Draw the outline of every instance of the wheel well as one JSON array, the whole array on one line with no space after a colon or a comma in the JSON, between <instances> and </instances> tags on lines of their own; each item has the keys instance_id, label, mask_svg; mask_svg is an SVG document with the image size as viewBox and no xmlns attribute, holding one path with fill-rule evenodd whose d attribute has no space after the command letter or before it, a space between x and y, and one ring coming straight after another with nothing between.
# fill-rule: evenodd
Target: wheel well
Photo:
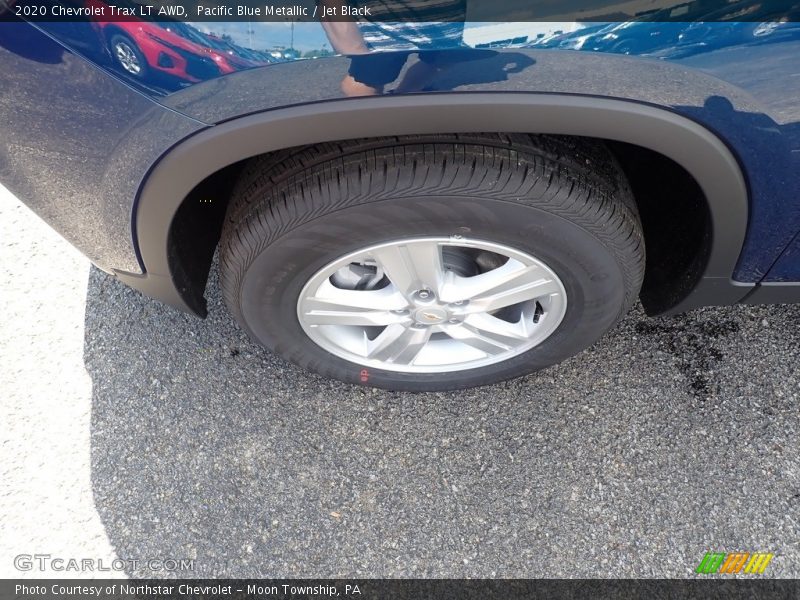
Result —
<instances>
[{"instance_id":1,"label":"wheel well","mask_svg":"<svg viewBox=\"0 0 800 600\"><path fill-rule=\"evenodd\" d=\"M204 292L215 250L219 241L232 189L242 168L247 161L241 161L211 174L193 189L180 205L169 228L168 243L168 264L176 286L186 302L193 311L204 316L206 312Z\"/></svg>"},{"instance_id":2,"label":"wheel well","mask_svg":"<svg viewBox=\"0 0 800 600\"><path fill-rule=\"evenodd\" d=\"M651 240L657 260L659 247L668 249L649 277L643 298L649 311L675 313L702 306L735 304L748 294L753 284L734 281L732 277L744 243L748 222L749 194L741 163L721 138L700 124L667 109L616 99L557 94L460 92L456 103L450 94L404 95L328 101L281 108L240 117L202 129L181 141L162 157L141 184L133 209L133 240L140 264L140 273L113 270L121 281L177 308L203 315L205 302L202 295L216 237L215 229L222 222L230 173L240 166L242 161L278 150L340 140L443 133L514 132L606 139L635 183L644 214L656 207L647 230L660 232L663 218L674 224L660 235L661 244ZM679 201L663 191L675 192L681 179L686 190L702 189L702 200ZM210 190L216 194L217 206L203 214L200 201ZM708 233L690 239L683 229L686 223ZM672 264L674 252L682 253L683 268ZM206 238L205 253L191 249ZM669 283L670 288L659 287L658 281ZM675 176L668 181L662 169ZM182 241L193 239L187 250ZM660 189L651 182L664 182ZM698 280L695 272L703 266Z\"/></svg>"},{"instance_id":3,"label":"wheel well","mask_svg":"<svg viewBox=\"0 0 800 600\"><path fill-rule=\"evenodd\" d=\"M632 187L643 225L647 255L645 277L640 297L648 314L658 314L673 307L690 292L701 278L710 253L712 236L711 217L707 201L697 181L682 167L664 155L637 145L605 140L608 147L618 160ZM191 309L200 314L205 314L204 292L214 253L219 240L231 193L241 170L250 159L246 159L219 170L202 180L181 203L170 225L168 240L168 258L170 270L176 286Z\"/></svg>"},{"instance_id":4,"label":"wheel well","mask_svg":"<svg viewBox=\"0 0 800 600\"><path fill-rule=\"evenodd\" d=\"M701 279L711 251L712 223L708 202L697 181L682 167L672 160L649 149L620 142L606 142L618 159L631 186L639 211L644 233L646 252L645 276L640 297L646 312L651 315L663 313L677 304L694 288Z\"/></svg>"}]
</instances>

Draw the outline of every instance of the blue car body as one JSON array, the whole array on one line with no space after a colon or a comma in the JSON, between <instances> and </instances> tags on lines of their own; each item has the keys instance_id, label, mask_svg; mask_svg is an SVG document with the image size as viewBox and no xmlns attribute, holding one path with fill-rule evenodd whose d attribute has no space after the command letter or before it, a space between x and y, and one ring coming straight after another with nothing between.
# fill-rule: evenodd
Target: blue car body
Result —
<instances>
[{"instance_id":1,"label":"blue car body","mask_svg":"<svg viewBox=\"0 0 800 600\"><path fill-rule=\"evenodd\" d=\"M218 175L246 158L283 147L351 137L434 131L438 123L448 131L486 131L508 126L527 131L603 137L660 152L669 145L676 161L693 174L709 199L710 225L699 244L706 247L698 265L687 269L689 283L652 312L680 310L700 305L800 300L800 30L793 23L723 22L609 24L554 36L519 33L504 47L482 44L489 49L455 48L451 67L417 94L345 99L340 84L350 59L325 51L300 53L268 49L288 46L288 27L259 27L243 33L241 28L209 45L209 54L242 55L235 72L216 71L197 81L164 77L155 64L144 77L122 70L109 50L109 36L92 23L0 22L0 181L96 263L134 287L181 308L203 314L202 289L218 230L199 230L209 239L198 261L180 259L184 250L172 243L182 235L175 224L187 199L197 194L213 197ZM582 127L537 119L537 108L549 116L561 106L578 114L583 106L596 110ZM294 27L293 37L324 50L319 24L305 23ZM714 167L698 145L701 139L718 154L720 167ZM231 24L202 23L197 31L232 31ZM531 114L508 125L509 114ZM481 26L468 24L467 32L480 36ZM433 117L425 117L424 107L434 107ZM620 111L631 111L627 127Z\"/></svg>"}]
</instances>

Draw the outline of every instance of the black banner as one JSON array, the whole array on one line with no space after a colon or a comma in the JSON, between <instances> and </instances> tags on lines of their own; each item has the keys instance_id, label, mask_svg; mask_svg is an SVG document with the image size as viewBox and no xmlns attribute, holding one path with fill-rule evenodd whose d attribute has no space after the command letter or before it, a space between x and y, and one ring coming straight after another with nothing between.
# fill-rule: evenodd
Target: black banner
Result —
<instances>
[{"instance_id":1,"label":"black banner","mask_svg":"<svg viewBox=\"0 0 800 600\"><path fill-rule=\"evenodd\" d=\"M334 598L364 600L513 600L541 598L581 599L586 598L645 598L652 600L671 598L735 599L754 598L766 600L777 598L797 598L800 593L800 580L728 579L715 578L706 580L431 580L410 579L390 580L383 579L269 580L183 580L173 579L151 580L94 580L86 579L0 580L0 599L39 600L158 600L200 598L211 600L292 600Z\"/></svg>"},{"instance_id":2,"label":"black banner","mask_svg":"<svg viewBox=\"0 0 800 600\"><path fill-rule=\"evenodd\" d=\"M800 20L800 1L795 0L441 0L253 0L0 0L0 20L24 19L37 22L112 21L134 20L204 22L281 22L348 21L435 22L452 20L455 10L459 20L474 22L612 22L638 21L673 22L749 21L754 22L787 22ZM440 16L437 5L447 17Z\"/></svg>"}]
</instances>

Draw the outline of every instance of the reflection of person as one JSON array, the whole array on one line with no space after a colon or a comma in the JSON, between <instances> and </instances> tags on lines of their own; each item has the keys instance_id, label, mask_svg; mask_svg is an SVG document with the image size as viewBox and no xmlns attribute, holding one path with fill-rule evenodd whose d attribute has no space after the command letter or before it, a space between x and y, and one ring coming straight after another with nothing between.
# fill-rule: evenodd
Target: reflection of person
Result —
<instances>
[{"instance_id":1,"label":"reflection of person","mask_svg":"<svg viewBox=\"0 0 800 600\"><path fill-rule=\"evenodd\" d=\"M365 96L382 94L386 85L398 77L410 54L419 51L419 61L411 66L394 92L403 93L420 91L455 58L443 49L462 47L467 0L318 0L332 18L323 19L322 24L334 50L338 53L350 56L351 62L349 72L342 82L342 91L349 96ZM370 16L359 22L341 16L344 4L357 8L362 5L370 8Z\"/></svg>"}]
</instances>

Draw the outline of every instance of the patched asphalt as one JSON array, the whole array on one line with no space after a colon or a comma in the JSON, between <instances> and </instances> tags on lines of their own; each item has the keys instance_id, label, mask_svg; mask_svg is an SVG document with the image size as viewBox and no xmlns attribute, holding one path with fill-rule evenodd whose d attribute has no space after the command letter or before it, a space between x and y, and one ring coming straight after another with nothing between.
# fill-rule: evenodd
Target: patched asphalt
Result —
<instances>
[{"instance_id":1,"label":"patched asphalt","mask_svg":"<svg viewBox=\"0 0 800 600\"><path fill-rule=\"evenodd\" d=\"M406 394L355 387L308 374L252 343L230 318L220 298L215 275L208 285L209 319L202 321L151 301L94 268L11 197L0 197L0 293L7 308L0 322L3 442L0 469L6 488L0 494L0 521L3 534L0 575L16 576L10 558L21 552L46 551L112 559L189 558L196 568L186 576L601 577L690 577L706 551L774 551L767 576L800 577L800 376L800 306L710 308L675 317L648 320L638 306L597 345L556 367L504 384L453 393ZM167 573L139 568L119 575L163 576Z\"/></svg>"}]
</instances>

